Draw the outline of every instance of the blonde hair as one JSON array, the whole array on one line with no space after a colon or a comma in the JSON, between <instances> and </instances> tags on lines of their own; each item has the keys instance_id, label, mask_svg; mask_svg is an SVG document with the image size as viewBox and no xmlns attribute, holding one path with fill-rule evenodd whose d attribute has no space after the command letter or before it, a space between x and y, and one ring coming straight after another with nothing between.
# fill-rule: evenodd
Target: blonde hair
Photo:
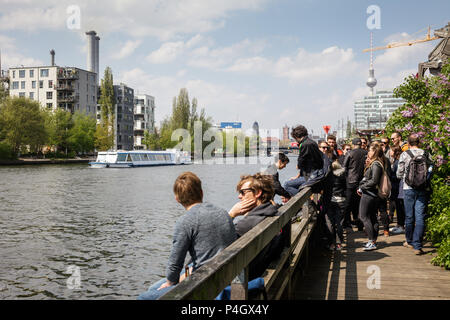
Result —
<instances>
[{"instance_id":1,"label":"blonde hair","mask_svg":"<svg viewBox=\"0 0 450 320\"><path fill-rule=\"evenodd\" d=\"M263 204L264 203L268 202L273 199L275 193L274 188L273 178L269 175L265 175L258 173L254 175L245 175L241 176L241 179L236 188L238 192L246 182L250 182L250 188L254 188L255 192L262 191L260 198Z\"/></svg>"}]
</instances>

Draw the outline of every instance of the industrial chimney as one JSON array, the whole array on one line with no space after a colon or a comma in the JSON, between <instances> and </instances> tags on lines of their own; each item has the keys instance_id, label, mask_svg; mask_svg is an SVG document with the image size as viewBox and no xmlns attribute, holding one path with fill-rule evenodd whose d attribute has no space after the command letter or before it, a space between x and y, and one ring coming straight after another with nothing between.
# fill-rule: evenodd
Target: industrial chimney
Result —
<instances>
[{"instance_id":1,"label":"industrial chimney","mask_svg":"<svg viewBox=\"0 0 450 320\"><path fill-rule=\"evenodd\" d=\"M97 74L97 81L100 77L99 70L99 45L100 37L96 36L95 39L95 50L96 48L95 55L95 71Z\"/></svg>"},{"instance_id":2,"label":"industrial chimney","mask_svg":"<svg viewBox=\"0 0 450 320\"><path fill-rule=\"evenodd\" d=\"M94 31L85 32L88 37L87 50L87 70L91 72L96 72L96 41L95 36L96 38L96 32Z\"/></svg>"},{"instance_id":3,"label":"industrial chimney","mask_svg":"<svg viewBox=\"0 0 450 320\"><path fill-rule=\"evenodd\" d=\"M55 52L53 48L50 52L51 58L51 66L55 66Z\"/></svg>"}]
</instances>

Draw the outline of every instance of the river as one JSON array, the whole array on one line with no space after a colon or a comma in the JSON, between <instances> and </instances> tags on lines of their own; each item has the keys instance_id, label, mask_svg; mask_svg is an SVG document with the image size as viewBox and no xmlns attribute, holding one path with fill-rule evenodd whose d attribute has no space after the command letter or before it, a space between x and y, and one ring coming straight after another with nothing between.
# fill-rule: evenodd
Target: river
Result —
<instances>
[{"instance_id":1,"label":"river","mask_svg":"<svg viewBox=\"0 0 450 320\"><path fill-rule=\"evenodd\" d=\"M192 171L201 178L204 192L204 200L228 210L237 200L236 185L241 174L253 174L261 169L261 164L205 165L195 164L186 166L152 167L124 169L93 169L84 164L74 165L44 165L0 167L0 299L134 299L154 282L164 277L172 240L172 233L176 220L185 213L184 208L175 201L172 189L176 176L185 171ZM279 173L282 182L296 174L296 157L291 157L287 168Z\"/></svg>"}]
</instances>

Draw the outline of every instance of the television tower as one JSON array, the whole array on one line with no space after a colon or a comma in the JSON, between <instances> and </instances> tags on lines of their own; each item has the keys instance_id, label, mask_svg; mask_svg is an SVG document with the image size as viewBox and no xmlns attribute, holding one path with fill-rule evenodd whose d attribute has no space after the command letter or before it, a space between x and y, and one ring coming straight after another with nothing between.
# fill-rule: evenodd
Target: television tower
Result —
<instances>
[{"instance_id":1,"label":"television tower","mask_svg":"<svg viewBox=\"0 0 450 320\"><path fill-rule=\"evenodd\" d=\"M368 87L370 87L371 92L371 96L375 95L374 94L374 87L376 86L377 82L377 81L374 75L373 60L373 32L371 32L371 38L370 42L371 50L370 64L369 73L369 78L368 78L366 83Z\"/></svg>"}]
</instances>

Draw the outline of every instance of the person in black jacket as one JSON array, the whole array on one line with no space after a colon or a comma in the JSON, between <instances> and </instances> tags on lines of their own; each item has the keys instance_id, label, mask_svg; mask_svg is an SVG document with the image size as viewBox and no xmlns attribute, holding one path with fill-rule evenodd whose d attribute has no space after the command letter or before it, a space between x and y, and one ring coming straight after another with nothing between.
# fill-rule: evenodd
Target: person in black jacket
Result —
<instances>
[{"instance_id":1,"label":"person in black jacket","mask_svg":"<svg viewBox=\"0 0 450 320\"><path fill-rule=\"evenodd\" d=\"M297 176L292 178L285 183L285 188L292 196L298 193L300 186L311 179L315 179L323 174L323 157L316 142L308 137L308 131L304 126L300 125L293 129L291 135L299 144L299 155L297 161L297 168L299 172Z\"/></svg>"},{"instance_id":2,"label":"person in black jacket","mask_svg":"<svg viewBox=\"0 0 450 320\"><path fill-rule=\"evenodd\" d=\"M345 197L346 189L345 170L337 160L332 163L332 175L333 177L331 202L325 215L325 220L328 231L329 245L329 250L341 250L344 239L343 234L343 229L342 225L344 217L345 207Z\"/></svg>"},{"instance_id":3,"label":"person in black jacket","mask_svg":"<svg viewBox=\"0 0 450 320\"><path fill-rule=\"evenodd\" d=\"M367 151L361 148L361 139L356 138L352 140L353 149L346 154L343 166L346 173L346 199L344 220L343 224L344 228L349 227L351 228L351 223L357 226L359 231L363 231L363 226L359 218L359 206L360 198L357 193L358 186L364 175L364 168L367 155ZM351 221L351 213L353 217L353 221Z\"/></svg>"},{"instance_id":4,"label":"person in black jacket","mask_svg":"<svg viewBox=\"0 0 450 320\"><path fill-rule=\"evenodd\" d=\"M378 188L385 165L385 156L379 143L372 143L369 148L367 162L364 173L364 177L360 183L357 191L361 198L359 211L360 219L363 223L364 227L369 239L363 250L366 251L377 250L376 243L378 235L379 227L377 216L377 210L379 206Z\"/></svg>"},{"instance_id":5,"label":"person in black jacket","mask_svg":"<svg viewBox=\"0 0 450 320\"><path fill-rule=\"evenodd\" d=\"M277 156L274 157L274 161L271 165L261 172L262 174L271 175L273 179L274 185L275 194L281 196L282 202L286 203L291 197L290 193L283 188L279 180L279 174L278 170L284 169L290 161L288 157L283 153L279 152Z\"/></svg>"}]
</instances>

